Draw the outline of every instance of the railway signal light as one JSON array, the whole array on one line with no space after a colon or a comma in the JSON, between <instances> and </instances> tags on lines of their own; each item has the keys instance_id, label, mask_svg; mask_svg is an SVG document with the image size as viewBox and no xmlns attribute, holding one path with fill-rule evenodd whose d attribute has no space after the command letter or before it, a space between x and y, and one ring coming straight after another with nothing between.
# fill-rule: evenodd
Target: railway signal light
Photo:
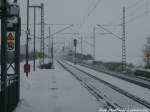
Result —
<instances>
[{"instance_id":1,"label":"railway signal light","mask_svg":"<svg viewBox=\"0 0 150 112\"><path fill-rule=\"evenodd\" d=\"M77 44L77 39L74 39L74 45L76 48Z\"/></svg>"},{"instance_id":2,"label":"railway signal light","mask_svg":"<svg viewBox=\"0 0 150 112\"><path fill-rule=\"evenodd\" d=\"M74 58L74 64L76 64L76 51L77 43L77 39L74 39L74 45L75 49Z\"/></svg>"}]
</instances>

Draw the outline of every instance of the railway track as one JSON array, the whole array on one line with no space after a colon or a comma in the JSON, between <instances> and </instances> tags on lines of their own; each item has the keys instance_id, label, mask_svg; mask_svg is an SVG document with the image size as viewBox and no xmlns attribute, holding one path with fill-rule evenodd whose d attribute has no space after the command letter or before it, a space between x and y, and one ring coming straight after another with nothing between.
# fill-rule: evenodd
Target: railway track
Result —
<instances>
[{"instance_id":1,"label":"railway track","mask_svg":"<svg viewBox=\"0 0 150 112\"><path fill-rule=\"evenodd\" d=\"M101 70L97 68L92 67L92 66L79 63L78 64L80 65L88 68L96 71L104 73L108 75L116 77L129 82L133 83L142 87L150 89L150 80L148 79L143 78L135 76L120 74L116 73L103 70Z\"/></svg>"},{"instance_id":2,"label":"railway track","mask_svg":"<svg viewBox=\"0 0 150 112\"><path fill-rule=\"evenodd\" d=\"M67 63L60 61L57 60L60 65L65 69L71 73L88 91L101 103L103 103L105 108L110 109L128 109L134 107L135 104L137 109L137 107L144 109L145 108L149 110L150 110L150 103L146 101L145 100L131 94L109 83L105 81L100 79L101 78L96 77L91 74L87 73L87 72L80 69L68 63ZM107 88L110 92L111 92L118 95L117 96L113 95L108 95L104 92L100 90L102 89L98 87L102 85L105 85L102 87L105 87L105 92ZM109 97L113 97L121 97L118 99L123 101L118 101L114 101L115 99L113 98L113 100ZM127 102L130 104L125 104L123 103ZM120 99L123 98L123 99L124 100ZM128 106L131 105L133 105L132 106Z\"/></svg>"}]
</instances>

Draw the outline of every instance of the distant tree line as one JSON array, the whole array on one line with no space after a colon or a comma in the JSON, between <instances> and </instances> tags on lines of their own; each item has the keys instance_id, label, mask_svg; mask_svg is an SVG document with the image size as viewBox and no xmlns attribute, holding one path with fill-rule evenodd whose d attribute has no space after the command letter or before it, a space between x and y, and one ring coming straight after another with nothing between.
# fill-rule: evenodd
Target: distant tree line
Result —
<instances>
[{"instance_id":1,"label":"distant tree line","mask_svg":"<svg viewBox=\"0 0 150 112\"><path fill-rule=\"evenodd\" d=\"M146 43L143 51L144 55L145 68L149 68L150 70L150 37L147 37Z\"/></svg>"},{"instance_id":2,"label":"distant tree line","mask_svg":"<svg viewBox=\"0 0 150 112\"><path fill-rule=\"evenodd\" d=\"M37 51L35 53L35 59L37 59L41 57L42 57L42 53ZM24 61L26 58L26 54L20 54L20 61ZM34 52L29 52L29 60L33 60L34 59L33 54L34 56ZM48 57L46 54L43 56Z\"/></svg>"},{"instance_id":3,"label":"distant tree line","mask_svg":"<svg viewBox=\"0 0 150 112\"><path fill-rule=\"evenodd\" d=\"M14 54L12 53L8 53L8 62L11 62L13 60L14 56ZM21 55L20 53L20 62L24 61L26 58L26 54L22 53ZM43 54L37 51L35 53L35 59L37 59L41 57L42 55ZM32 60L33 60L33 52L29 52L29 61ZM1 57L0 59L0 65L1 63ZM0 50L0 54L1 56L1 52ZM44 56L47 57L47 55Z\"/></svg>"},{"instance_id":4,"label":"distant tree line","mask_svg":"<svg viewBox=\"0 0 150 112\"><path fill-rule=\"evenodd\" d=\"M93 56L90 54L82 54L77 52L76 54L76 58L80 60L93 60ZM72 58L75 54L74 51L72 51L70 50L67 55L67 56Z\"/></svg>"}]
</instances>

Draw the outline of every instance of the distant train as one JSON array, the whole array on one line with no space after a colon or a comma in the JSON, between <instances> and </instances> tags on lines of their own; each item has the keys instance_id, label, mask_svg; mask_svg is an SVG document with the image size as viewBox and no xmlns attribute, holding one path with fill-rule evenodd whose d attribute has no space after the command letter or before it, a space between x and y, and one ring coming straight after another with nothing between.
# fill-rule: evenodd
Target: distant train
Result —
<instances>
[{"instance_id":1,"label":"distant train","mask_svg":"<svg viewBox=\"0 0 150 112\"><path fill-rule=\"evenodd\" d=\"M134 74L138 76L150 78L150 69L148 70L149 69L144 69L138 68L134 70Z\"/></svg>"}]
</instances>

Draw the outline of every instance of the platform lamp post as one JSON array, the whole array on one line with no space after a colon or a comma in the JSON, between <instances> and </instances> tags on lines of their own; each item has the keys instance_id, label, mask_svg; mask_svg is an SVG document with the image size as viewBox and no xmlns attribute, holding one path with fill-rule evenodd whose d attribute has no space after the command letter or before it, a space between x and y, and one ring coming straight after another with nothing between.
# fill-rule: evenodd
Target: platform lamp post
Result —
<instances>
[{"instance_id":1,"label":"platform lamp post","mask_svg":"<svg viewBox=\"0 0 150 112\"><path fill-rule=\"evenodd\" d=\"M29 67L26 66L30 65L28 63L29 54L28 53L28 49L29 45L28 47L29 37L29 0L27 0L27 23L26 36L27 37L26 40L26 64L24 65L24 69ZM24 70L26 74L27 78L28 76L28 69L27 71L25 70Z\"/></svg>"},{"instance_id":2,"label":"platform lamp post","mask_svg":"<svg viewBox=\"0 0 150 112\"><path fill-rule=\"evenodd\" d=\"M30 6L29 4L29 0L27 0L27 30L26 37L27 35L26 42L26 64L24 66L25 71L24 69L25 72L27 77L28 77L28 73L30 72L30 66L28 62L29 56L29 49L28 51L29 45L28 46L29 42L29 36L30 32L29 25L29 8L34 8L34 57L33 55L34 59L33 65L34 67L33 68L35 72L35 26L36 16L35 18L36 14L35 8L40 8L43 6Z\"/></svg>"},{"instance_id":3,"label":"platform lamp post","mask_svg":"<svg viewBox=\"0 0 150 112\"><path fill-rule=\"evenodd\" d=\"M36 20L36 8L40 8L41 10L41 6L37 6L36 4L36 6L32 5L33 6L29 6L29 8L33 8L34 10L34 48L33 52L34 50L33 55L33 69L35 72L35 57L36 59L35 50L35 39L36 27L35 28Z\"/></svg>"}]
</instances>

